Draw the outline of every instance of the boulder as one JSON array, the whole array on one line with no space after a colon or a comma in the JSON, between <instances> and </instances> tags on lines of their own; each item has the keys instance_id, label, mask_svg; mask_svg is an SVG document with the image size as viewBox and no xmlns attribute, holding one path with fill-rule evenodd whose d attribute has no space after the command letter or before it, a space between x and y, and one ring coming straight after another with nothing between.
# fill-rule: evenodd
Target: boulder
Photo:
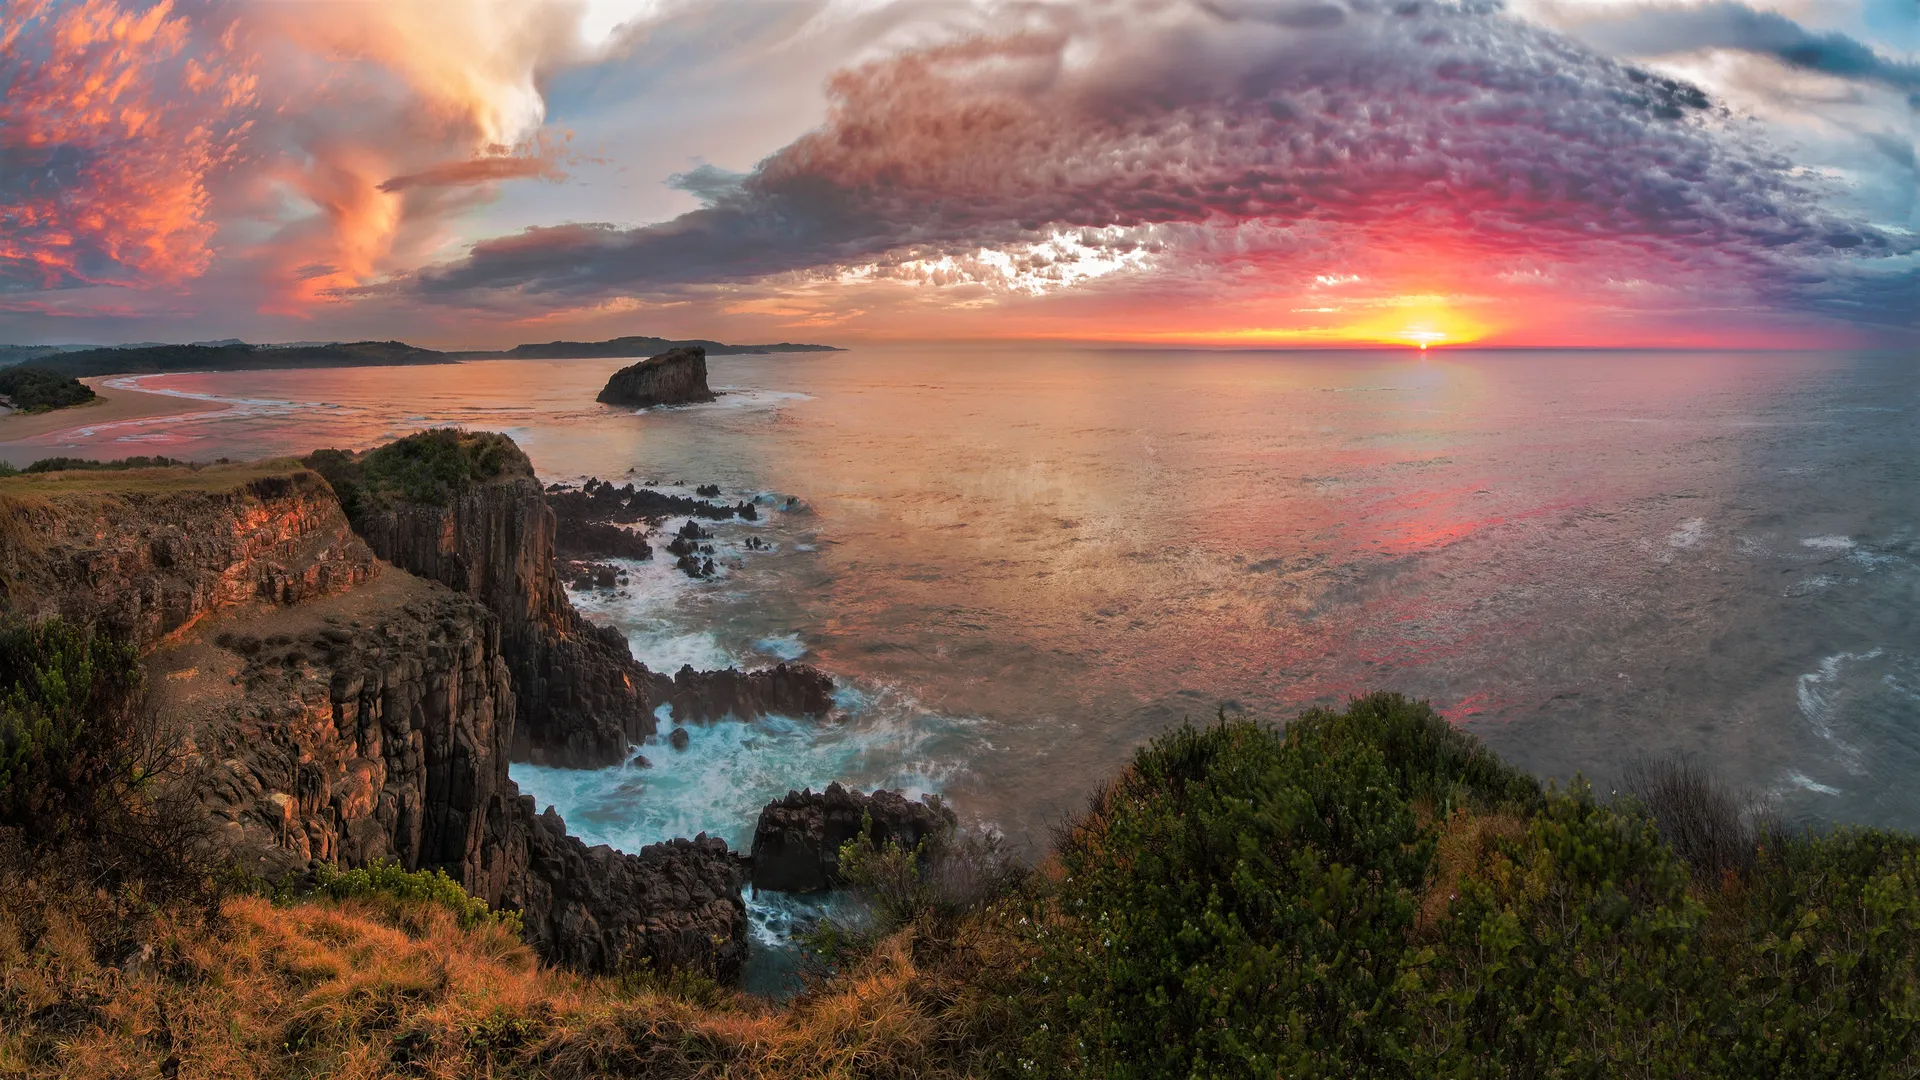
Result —
<instances>
[{"instance_id":1,"label":"boulder","mask_svg":"<svg viewBox=\"0 0 1920 1080\"><path fill-rule=\"evenodd\" d=\"M638 408L713 401L716 395L708 388L705 351L702 346L675 348L615 372L596 399L601 403Z\"/></svg>"},{"instance_id":2,"label":"boulder","mask_svg":"<svg viewBox=\"0 0 1920 1080\"><path fill-rule=\"evenodd\" d=\"M951 809L932 801L911 802L898 792L879 790L867 795L833 783L823 793L793 792L766 805L759 817L753 842L751 882L755 888L787 892L817 892L839 884L838 859L842 845L862 836L877 848L893 842L910 851L927 838L949 836L958 825Z\"/></svg>"}]
</instances>

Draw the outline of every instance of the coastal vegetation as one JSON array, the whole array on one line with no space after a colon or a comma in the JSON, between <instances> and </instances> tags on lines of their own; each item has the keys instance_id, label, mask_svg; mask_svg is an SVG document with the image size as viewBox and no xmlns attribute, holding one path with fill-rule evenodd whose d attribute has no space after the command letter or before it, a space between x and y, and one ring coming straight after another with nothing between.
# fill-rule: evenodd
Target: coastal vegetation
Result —
<instances>
[{"instance_id":1,"label":"coastal vegetation","mask_svg":"<svg viewBox=\"0 0 1920 1080\"><path fill-rule=\"evenodd\" d=\"M491 432L468 432L451 427L424 430L360 454L336 449L317 450L301 462L328 479L350 519L403 501L441 507L484 481L508 475L534 475L530 462L510 438Z\"/></svg>"},{"instance_id":2,"label":"coastal vegetation","mask_svg":"<svg viewBox=\"0 0 1920 1080\"><path fill-rule=\"evenodd\" d=\"M78 872L75 849L117 850L130 831L94 820L162 820L144 766L71 764L147 760L112 746L139 688L129 652L67 624L7 631L0 864L0 1076L657 1076L661 1077L1254 1076L1908 1076L1920 1067L1920 840L1880 831L1791 832L1752 814L1701 770L1683 761L1643 764L1630 790L1604 800L1582 784L1556 789L1511 767L1421 703L1382 693L1274 726L1242 718L1174 729L1153 742L1062 831L1053 853L1027 871L982 841L940 841L936 850L844 850L843 874L868 899L872 918L830 938L827 962L798 1000L777 1006L691 976L644 971L589 977L540 966L508 913L487 912L445 877L382 866L271 884L203 869L199 891L168 887L152 859L112 859L113 873ZM38 775L73 788L48 803ZM59 820L66 840L35 833Z\"/></svg>"},{"instance_id":3,"label":"coastal vegetation","mask_svg":"<svg viewBox=\"0 0 1920 1080\"><path fill-rule=\"evenodd\" d=\"M56 373L37 366L0 367L0 393L16 408L31 414L85 404L96 399L93 389L69 375Z\"/></svg>"}]
</instances>

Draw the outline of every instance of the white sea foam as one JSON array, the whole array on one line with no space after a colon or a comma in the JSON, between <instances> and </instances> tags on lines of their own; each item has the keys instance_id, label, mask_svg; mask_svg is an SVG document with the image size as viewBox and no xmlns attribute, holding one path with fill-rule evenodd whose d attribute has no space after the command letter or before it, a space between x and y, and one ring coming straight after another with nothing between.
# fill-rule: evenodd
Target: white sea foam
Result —
<instances>
[{"instance_id":1,"label":"white sea foam","mask_svg":"<svg viewBox=\"0 0 1920 1080\"><path fill-rule=\"evenodd\" d=\"M1800 544L1804 547L1817 550L1830 551L1851 551L1856 545L1850 537L1838 535L1821 535L1801 539Z\"/></svg>"},{"instance_id":2,"label":"white sea foam","mask_svg":"<svg viewBox=\"0 0 1920 1080\"><path fill-rule=\"evenodd\" d=\"M1814 732L1833 746L1849 769L1857 774L1865 770L1860 750L1840 737L1836 729L1845 695L1845 670L1848 666L1873 661L1883 656L1883 649L1875 648L1864 653L1843 652L1824 658L1816 671L1799 676L1796 687L1799 710Z\"/></svg>"},{"instance_id":3,"label":"white sea foam","mask_svg":"<svg viewBox=\"0 0 1920 1080\"><path fill-rule=\"evenodd\" d=\"M784 635L761 638L755 644L756 651L786 661L796 661L805 656L809 650L797 632Z\"/></svg>"},{"instance_id":4,"label":"white sea foam","mask_svg":"<svg viewBox=\"0 0 1920 1080\"><path fill-rule=\"evenodd\" d=\"M1840 789L1817 782L1803 774L1796 771L1790 771L1787 775L1787 780L1796 787L1818 794L1829 795L1838 795L1842 793Z\"/></svg>"},{"instance_id":5,"label":"white sea foam","mask_svg":"<svg viewBox=\"0 0 1920 1080\"><path fill-rule=\"evenodd\" d=\"M1683 521L1677 529L1669 535L1667 542L1671 547L1685 549L1698 545L1704 537L1706 524L1705 519L1696 517Z\"/></svg>"},{"instance_id":6,"label":"white sea foam","mask_svg":"<svg viewBox=\"0 0 1920 1080\"><path fill-rule=\"evenodd\" d=\"M714 411L726 409L744 409L776 407L798 401L812 400L812 396L798 392L724 386L712 387L719 395L715 401L680 405L654 406L632 410L637 415L667 411Z\"/></svg>"},{"instance_id":7,"label":"white sea foam","mask_svg":"<svg viewBox=\"0 0 1920 1080\"><path fill-rule=\"evenodd\" d=\"M540 807L554 806L581 839L630 851L667 839L704 833L723 837L736 848L749 847L758 813L766 803L800 787L822 788L835 780L865 789L880 787L904 790L910 797L936 792L955 774L957 755L941 751L941 744L962 733L967 722L922 715L855 716L839 723L770 717L750 722L726 721L688 727L688 748L676 751L658 736L640 749L650 768L634 763L607 769L581 770L514 764L510 773L523 790L534 796Z\"/></svg>"}]
</instances>

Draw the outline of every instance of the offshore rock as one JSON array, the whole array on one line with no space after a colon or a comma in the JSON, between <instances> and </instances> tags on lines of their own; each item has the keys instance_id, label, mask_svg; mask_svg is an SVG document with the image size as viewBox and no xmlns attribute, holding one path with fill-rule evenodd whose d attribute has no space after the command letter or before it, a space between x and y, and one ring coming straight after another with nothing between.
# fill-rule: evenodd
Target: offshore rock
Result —
<instances>
[{"instance_id":1,"label":"offshore rock","mask_svg":"<svg viewBox=\"0 0 1920 1080\"><path fill-rule=\"evenodd\" d=\"M615 372L596 399L600 403L638 408L713 401L717 398L707 385L706 354L703 346L675 348Z\"/></svg>"},{"instance_id":2,"label":"offshore rock","mask_svg":"<svg viewBox=\"0 0 1920 1080\"><path fill-rule=\"evenodd\" d=\"M759 817L753 842L751 880L754 888L788 892L817 892L838 884L838 856L843 844L862 837L877 848L892 842L909 851L928 838L948 837L958 825L951 809L932 801L910 802L899 792L879 790L867 795L833 783L822 793L793 792L766 805Z\"/></svg>"}]
</instances>

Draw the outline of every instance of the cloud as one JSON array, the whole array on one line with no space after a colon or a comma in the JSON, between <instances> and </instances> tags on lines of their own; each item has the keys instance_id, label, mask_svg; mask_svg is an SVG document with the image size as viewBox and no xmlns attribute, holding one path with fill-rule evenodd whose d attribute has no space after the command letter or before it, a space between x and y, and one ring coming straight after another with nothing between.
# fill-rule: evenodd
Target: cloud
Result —
<instances>
[{"instance_id":1,"label":"cloud","mask_svg":"<svg viewBox=\"0 0 1920 1080\"><path fill-rule=\"evenodd\" d=\"M1817 33L1776 12L1760 11L1735 0L1716 0L1695 4L1663 3L1611 9L1570 20L1581 39L1607 52L1639 56L1658 56L1703 49L1731 49L1766 55L1793 67L1843 78L1878 82L1905 91L1920 91L1920 65L1886 57L1862 41L1838 32Z\"/></svg>"},{"instance_id":2,"label":"cloud","mask_svg":"<svg viewBox=\"0 0 1920 1080\"><path fill-rule=\"evenodd\" d=\"M94 284L173 285L204 272L209 260L207 244L215 229L208 188L215 174L232 162L244 127L243 112L253 99L254 77L216 20L197 24L164 1L124 10L108 0L58 4L37 0L0 0L0 289L57 288Z\"/></svg>"},{"instance_id":3,"label":"cloud","mask_svg":"<svg viewBox=\"0 0 1920 1080\"><path fill-rule=\"evenodd\" d=\"M179 288L198 278L210 298L305 315L334 291L416 264L455 240L450 224L510 179L565 179L562 164L586 160L544 126L541 71L582 55L575 6L526 0L392 0L354 5L295 0L266 4L232 4L211 0L0 0L0 287L54 289L108 285Z\"/></svg>"},{"instance_id":4,"label":"cloud","mask_svg":"<svg viewBox=\"0 0 1920 1080\"><path fill-rule=\"evenodd\" d=\"M521 178L565 179L565 174L560 172L551 160L539 157L504 154L478 157L435 164L419 171L389 178L375 186L378 191L392 193L423 187L462 187Z\"/></svg>"},{"instance_id":5,"label":"cloud","mask_svg":"<svg viewBox=\"0 0 1920 1080\"><path fill-rule=\"evenodd\" d=\"M737 180L704 173L681 182L707 204L669 221L637 228L584 224L537 228L476 244L464 259L426 269L397 286L401 293L462 304L563 302L858 267L1028 249L1066 231L1163 229L1159 268L1270 289L1276 274L1301 275L1300 251L1363 262L1383 250L1469 268L1517 258L1586 269L1587 277L1663 276L1751 289L1835 262L1891 255L1907 243L1824 209L1821 191L1781 155L1749 138L1696 87L1606 58L1567 39L1483 7L1421 2L1111 2L1022 7L1017 28L899 53L843 71L831 80L829 118Z\"/></svg>"}]
</instances>

